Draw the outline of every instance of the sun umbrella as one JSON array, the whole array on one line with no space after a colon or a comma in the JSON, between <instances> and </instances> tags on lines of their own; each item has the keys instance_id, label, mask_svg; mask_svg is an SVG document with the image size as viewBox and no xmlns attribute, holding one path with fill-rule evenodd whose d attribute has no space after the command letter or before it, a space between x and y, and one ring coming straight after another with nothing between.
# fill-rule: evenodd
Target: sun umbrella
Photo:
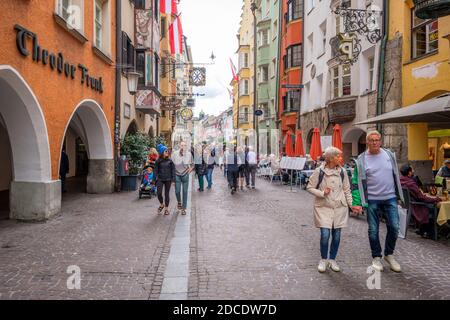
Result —
<instances>
[{"instance_id":1,"label":"sun umbrella","mask_svg":"<svg viewBox=\"0 0 450 320\"><path fill-rule=\"evenodd\" d=\"M332 144L335 147L341 150L341 151L343 150L342 137L341 126L338 124L336 124L333 129Z\"/></svg>"},{"instance_id":2,"label":"sun umbrella","mask_svg":"<svg viewBox=\"0 0 450 320\"><path fill-rule=\"evenodd\" d=\"M303 145L302 136L301 130L297 130L296 134L295 145L295 156L298 157L303 157L305 154Z\"/></svg>"},{"instance_id":3,"label":"sun umbrella","mask_svg":"<svg viewBox=\"0 0 450 320\"><path fill-rule=\"evenodd\" d=\"M321 146L320 133L318 128L314 128L312 138L310 154L311 158L315 161L316 161L318 157L322 156L322 150Z\"/></svg>"},{"instance_id":4,"label":"sun umbrella","mask_svg":"<svg viewBox=\"0 0 450 320\"><path fill-rule=\"evenodd\" d=\"M294 153L292 141L292 137L291 132L289 132L287 133L286 142L286 155L289 157L293 157L294 155Z\"/></svg>"}]
</instances>

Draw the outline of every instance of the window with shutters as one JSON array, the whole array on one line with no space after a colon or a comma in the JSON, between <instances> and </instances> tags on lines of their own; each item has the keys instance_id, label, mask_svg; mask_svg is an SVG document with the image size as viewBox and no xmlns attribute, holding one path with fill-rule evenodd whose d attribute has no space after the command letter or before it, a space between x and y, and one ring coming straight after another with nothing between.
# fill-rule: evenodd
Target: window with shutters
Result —
<instances>
[{"instance_id":1,"label":"window with shutters","mask_svg":"<svg viewBox=\"0 0 450 320\"><path fill-rule=\"evenodd\" d=\"M130 38L128 36L125 32L122 32L122 63L123 67L122 70L125 71L129 70L133 70L135 66L135 50Z\"/></svg>"}]
</instances>

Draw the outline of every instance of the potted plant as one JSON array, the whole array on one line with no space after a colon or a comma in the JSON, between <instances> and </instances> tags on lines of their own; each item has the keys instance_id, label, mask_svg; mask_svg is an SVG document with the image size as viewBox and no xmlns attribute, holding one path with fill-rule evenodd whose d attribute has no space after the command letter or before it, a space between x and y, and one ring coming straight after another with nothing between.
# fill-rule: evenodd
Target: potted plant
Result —
<instances>
[{"instance_id":1,"label":"potted plant","mask_svg":"<svg viewBox=\"0 0 450 320\"><path fill-rule=\"evenodd\" d=\"M147 158L148 152L152 144L150 139L147 135L140 133L133 134L127 134L125 138L121 139L121 149L120 151L122 155L126 155L128 160L129 166L129 176L122 176L122 190L131 190L136 191L139 183L138 179L140 175Z\"/></svg>"}]
</instances>

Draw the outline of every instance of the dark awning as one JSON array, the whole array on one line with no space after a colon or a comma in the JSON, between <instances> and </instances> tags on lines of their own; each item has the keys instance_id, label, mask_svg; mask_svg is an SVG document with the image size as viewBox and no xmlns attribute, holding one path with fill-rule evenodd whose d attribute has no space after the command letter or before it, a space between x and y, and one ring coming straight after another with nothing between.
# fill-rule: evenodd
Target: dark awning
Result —
<instances>
[{"instance_id":1,"label":"dark awning","mask_svg":"<svg viewBox=\"0 0 450 320\"><path fill-rule=\"evenodd\" d=\"M450 123L450 94L446 94L438 97L405 107L400 108L390 112L356 123L356 125L378 123Z\"/></svg>"}]
</instances>

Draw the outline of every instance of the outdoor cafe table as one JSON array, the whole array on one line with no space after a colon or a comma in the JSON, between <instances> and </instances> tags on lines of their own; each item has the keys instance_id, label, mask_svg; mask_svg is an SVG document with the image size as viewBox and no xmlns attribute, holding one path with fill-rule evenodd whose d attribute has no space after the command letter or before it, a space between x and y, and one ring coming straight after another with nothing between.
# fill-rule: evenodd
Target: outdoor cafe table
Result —
<instances>
[{"instance_id":1,"label":"outdoor cafe table","mask_svg":"<svg viewBox=\"0 0 450 320\"><path fill-rule=\"evenodd\" d=\"M437 204L437 208L439 209L439 213L437 219L437 224L441 226L445 224L448 221L446 220L450 220L450 201L442 201Z\"/></svg>"}]
</instances>

